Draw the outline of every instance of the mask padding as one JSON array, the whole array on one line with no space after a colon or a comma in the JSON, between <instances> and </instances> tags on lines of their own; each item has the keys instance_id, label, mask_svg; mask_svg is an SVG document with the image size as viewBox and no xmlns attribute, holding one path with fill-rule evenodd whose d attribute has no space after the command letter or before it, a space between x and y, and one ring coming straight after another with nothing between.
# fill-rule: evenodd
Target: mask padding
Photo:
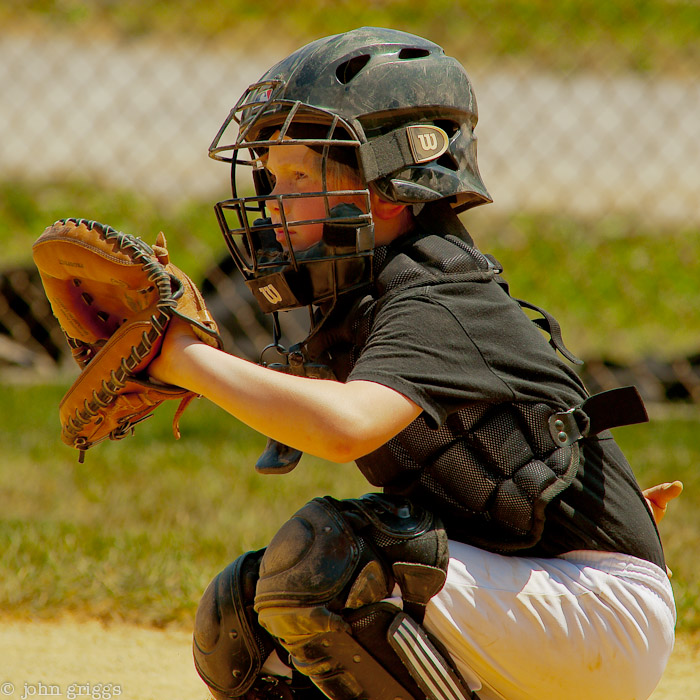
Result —
<instances>
[{"instance_id":1,"label":"mask padding","mask_svg":"<svg viewBox=\"0 0 700 700\"><path fill-rule=\"evenodd\" d=\"M323 241L326 245L334 247L341 247L354 246L357 234L357 228L366 225L362 212L356 205L347 203L342 203L337 205L330 210L331 218L324 223L323 236Z\"/></svg>"}]
</instances>

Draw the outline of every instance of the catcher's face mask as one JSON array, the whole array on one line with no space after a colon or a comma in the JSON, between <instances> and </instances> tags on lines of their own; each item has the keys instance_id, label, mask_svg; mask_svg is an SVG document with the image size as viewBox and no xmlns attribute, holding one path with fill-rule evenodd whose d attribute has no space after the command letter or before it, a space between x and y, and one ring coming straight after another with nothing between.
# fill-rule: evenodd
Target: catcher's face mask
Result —
<instances>
[{"instance_id":1,"label":"catcher's face mask","mask_svg":"<svg viewBox=\"0 0 700 700\"><path fill-rule=\"evenodd\" d=\"M357 172L356 150L360 142L354 137L352 128L336 114L298 102L274 98L279 81L267 81L251 86L231 112L210 147L210 157L231 163L232 198L215 204L216 214L230 252L263 311L274 312L331 301L340 293L356 289L370 282L374 240L369 191ZM240 175L246 169L252 179L255 195L239 196L238 188L248 179ZM239 131L231 144L221 145L225 135L235 122Z\"/></svg>"}]
</instances>

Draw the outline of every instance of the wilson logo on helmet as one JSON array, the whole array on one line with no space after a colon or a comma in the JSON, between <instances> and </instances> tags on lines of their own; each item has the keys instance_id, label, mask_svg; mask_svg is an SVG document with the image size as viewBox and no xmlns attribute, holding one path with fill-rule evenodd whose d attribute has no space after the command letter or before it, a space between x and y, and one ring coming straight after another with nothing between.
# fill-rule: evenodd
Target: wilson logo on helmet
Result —
<instances>
[{"instance_id":1,"label":"wilson logo on helmet","mask_svg":"<svg viewBox=\"0 0 700 700\"><path fill-rule=\"evenodd\" d=\"M447 150L449 143L448 136L444 130L434 125L411 125L406 127L406 131L409 143L415 163L421 163L436 159L443 154Z\"/></svg>"},{"instance_id":2,"label":"wilson logo on helmet","mask_svg":"<svg viewBox=\"0 0 700 700\"><path fill-rule=\"evenodd\" d=\"M282 301L282 297L278 290L271 284L263 287L260 287L258 291L262 294L269 303L274 304L278 304Z\"/></svg>"}]
</instances>

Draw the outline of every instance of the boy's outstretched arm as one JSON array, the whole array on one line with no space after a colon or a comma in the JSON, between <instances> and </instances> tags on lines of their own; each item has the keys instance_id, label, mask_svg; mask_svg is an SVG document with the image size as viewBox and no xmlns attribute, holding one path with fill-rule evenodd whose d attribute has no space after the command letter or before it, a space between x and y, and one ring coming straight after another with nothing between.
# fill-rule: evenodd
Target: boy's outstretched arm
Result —
<instances>
[{"instance_id":1,"label":"boy's outstretched arm","mask_svg":"<svg viewBox=\"0 0 700 700\"><path fill-rule=\"evenodd\" d=\"M340 382L304 378L273 371L211 347L198 340L184 322L174 319L169 328L160 355L149 366L150 375L157 380L186 388L205 397L262 434L295 448L335 462L349 462L378 448L411 423L421 412L420 407L400 393L382 385L366 381ZM683 485L679 480L653 486L642 492L656 522L660 523L666 512L668 503L682 493Z\"/></svg>"},{"instance_id":2,"label":"boy's outstretched arm","mask_svg":"<svg viewBox=\"0 0 700 700\"><path fill-rule=\"evenodd\" d=\"M422 409L409 399L390 388L368 381L340 382L294 376L274 371L210 347L195 338L186 325L178 322L170 326L160 355L149 367L150 374L156 380L183 387L202 395L257 431L294 448L336 462L349 462L381 446L413 421Z\"/></svg>"}]
</instances>

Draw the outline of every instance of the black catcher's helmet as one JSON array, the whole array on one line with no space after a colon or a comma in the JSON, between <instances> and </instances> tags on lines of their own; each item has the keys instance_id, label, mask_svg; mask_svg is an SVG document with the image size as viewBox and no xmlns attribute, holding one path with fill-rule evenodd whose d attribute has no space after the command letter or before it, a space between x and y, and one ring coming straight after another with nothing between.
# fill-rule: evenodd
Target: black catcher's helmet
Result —
<instances>
[{"instance_id":1,"label":"black catcher's helmet","mask_svg":"<svg viewBox=\"0 0 700 700\"><path fill-rule=\"evenodd\" d=\"M321 304L370 282L374 242L368 187L389 201L414 205L415 211L430 201L447 200L457 212L492 201L478 173L474 128L477 122L477 106L468 76L458 61L446 55L440 46L417 36L389 29L367 27L313 41L275 65L244 93L220 129L209 149L211 158L231 162L232 199L216 204L217 217L232 255L261 306L267 312ZM272 145L306 145L322 155L323 191L303 194L275 194L265 166L265 152ZM288 222L284 212L289 199L312 196L325 199L325 218ZM324 222L322 241L295 253L290 243L288 226ZM350 164L360 171L357 189L330 190L329 164L333 161ZM238 196L237 166L251 166L256 196ZM280 244L268 214L272 204L279 213L287 240ZM330 198L342 196L365 204L343 204L331 208ZM225 136L234 122L239 129L233 141ZM237 215L234 227L228 223L232 212Z\"/></svg>"}]
</instances>

